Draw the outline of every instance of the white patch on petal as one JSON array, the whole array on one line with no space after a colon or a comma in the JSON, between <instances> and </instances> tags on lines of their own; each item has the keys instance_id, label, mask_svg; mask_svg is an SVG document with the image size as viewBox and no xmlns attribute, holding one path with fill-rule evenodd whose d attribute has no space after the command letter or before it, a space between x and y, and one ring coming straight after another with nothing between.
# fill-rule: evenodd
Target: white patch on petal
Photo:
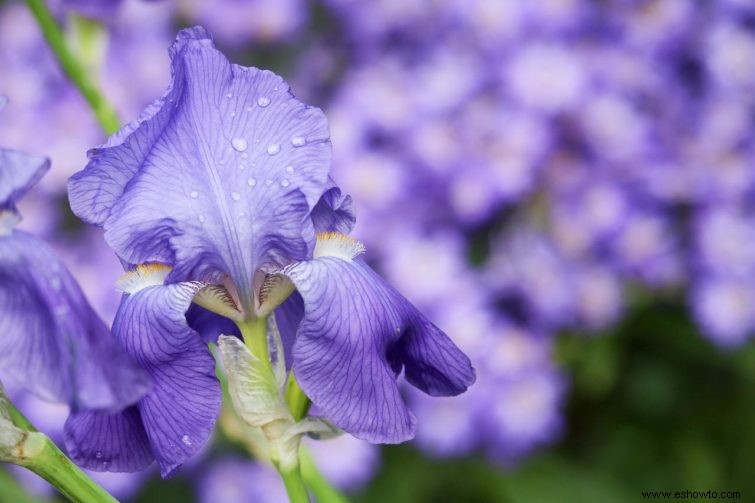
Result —
<instances>
[{"instance_id":1,"label":"white patch on petal","mask_svg":"<svg viewBox=\"0 0 755 503\"><path fill-rule=\"evenodd\" d=\"M0 236L5 236L10 235L13 229L17 223L21 220L19 215L16 212L8 210L0 210Z\"/></svg>"},{"instance_id":2,"label":"white patch on petal","mask_svg":"<svg viewBox=\"0 0 755 503\"><path fill-rule=\"evenodd\" d=\"M366 250L363 244L359 241L347 235L334 232L317 233L317 240L314 252L314 258L329 257L336 257L350 261L362 253Z\"/></svg>"},{"instance_id":3,"label":"white patch on petal","mask_svg":"<svg viewBox=\"0 0 755 503\"><path fill-rule=\"evenodd\" d=\"M171 271L172 267L159 263L146 263L137 266L120 277L116 282L116 286L119 291L129 294L133 294L145 288L152 286L160 286L164 284L166 278Z\"/></svg>"}]
</instances>

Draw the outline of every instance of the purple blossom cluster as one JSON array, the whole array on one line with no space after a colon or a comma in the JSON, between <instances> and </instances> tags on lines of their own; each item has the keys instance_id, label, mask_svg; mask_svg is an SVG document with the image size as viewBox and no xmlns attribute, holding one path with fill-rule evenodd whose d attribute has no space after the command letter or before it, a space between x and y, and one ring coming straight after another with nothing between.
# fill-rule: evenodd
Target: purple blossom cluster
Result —
<instances>
[{"instance_id":1,"label":"purple blossom cluster","mask_svg":"<svg viewBox=\"0 0 755 503\"><path fill-rule=\"evenodd\" d=\"M312 47L301 57L300 86L329 104L326 109L334 136L334 176L354 198L359 214L356 231L391 282L434 317L471 356L478 368L478 385L453 405L421 398L418 444L437 454L464 453L481 444L509 459L555 439L561 426L559 408L567 383L549 358L550 335L564 328L594 334L616 323L630 306L630 291L651 295L684 292L703 335L721 347L741 345L755 330L755 242L752 230L753 141L752 59L755 55L754 8L745 2L694 3L683 1L594 2L577 0L488 2L428 1L360 3L346 0L325 1L338 23L337 36Z\"/></svg>"},{"instance_id":2,"label":"purple blossom cluster","mask_svg":"<svg viewBox=\"0 0 755 503\"><path fill-rule=\"evenodd\" d=\"M552 359L552 335L564 329L596 334L618 322L631 304L628 293L639 287L646 295L682 291L703 335L722 348L742 345L755 331L755 236L751 227L755 210L749 200L755 188L752 131L754 112L755 9L744 1L508 0L380 0L366 3L353 0L221 1L140 2L127 0L103 19L110 34L100 73L105 91L125 117L133 117L168 83L168 47L176 17L206 25L220 44L238 49L304 41L290 75L296 94L323 107L330 123L333 147L333 177L355 200L358 218L354 234L367 245L373 265L468 354L477 369L478 383L455 399L431 398L409 390L418 422L416 445L437 456L457 456L481 449L507 464L557 439L564 426L560 409L569 383ZM55 169L21 205L25 227L53 242L102 317L111 320L118 302L111 286L121 267L96 230L86 230L74 242L60 234L59 210L67 178L84 165L86 148L103 140L84 102L60 74L27 12L12 2L0 7L0 94L13 98L0 120L0 143L51 156ZM203 480L209 494L252 491L225 483L280 484L267 468L235 460L224 460ZM354 484L365 482L378 461L360 462L367 472L354 474ZM314 7L329 20L324 28L310 29ZM88 2L62 2L62 11ZM76 263L82 249L88 249L86 263Z\"/></svg>"}]
</instances>

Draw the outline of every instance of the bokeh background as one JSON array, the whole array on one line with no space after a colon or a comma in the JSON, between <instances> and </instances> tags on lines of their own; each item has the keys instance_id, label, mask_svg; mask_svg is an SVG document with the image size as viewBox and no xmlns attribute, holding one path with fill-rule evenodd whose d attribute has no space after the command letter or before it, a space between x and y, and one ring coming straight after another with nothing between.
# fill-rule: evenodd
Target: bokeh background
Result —
<instances>
[{"instance_id":1,"label":"bokeh background","mask_svg":"<svg viewBox=\"0 0 755 503\"><path fill-rule=\"evenodd\" d=\"M330 121L334 153L333 176L358 204L356 236L367 245L369 261L452 337L473 358L479 381L467 394L451 399L433 399L406 389L419 423L417 438L407 445L378 447L348 437L307 445L327 477L359 502L617 502L641 500L641 490L740 491L742 501L755 501L755 234L755 2L747 0L135 0L111 1L59 0L52 2L69 38L125 121L133 120L169 83L167 48L179 27L201 23L233 62L273 69L285 77L298 97L324 109ZM105 141L84 101L61 74L22 1L0 0L0 93L11 100L0 116L0 145L52 157L52 171L22 204L23 227L53 242L103 318L111 321L119 298L112 285L122 270L97 231L80 224L67 209L66 179L86 164L86 150ZM96 475L121 500L142 502L279 502L286 497L274 471L253 461L219 427L210 446L172 480L160 481L156 472ZM56 498L49 486L27 472L4 467L0 475L0 501L48 501ZM16 393L14 398L41 429L58 440L67 409Z\"/></svg>"}]
</instances>

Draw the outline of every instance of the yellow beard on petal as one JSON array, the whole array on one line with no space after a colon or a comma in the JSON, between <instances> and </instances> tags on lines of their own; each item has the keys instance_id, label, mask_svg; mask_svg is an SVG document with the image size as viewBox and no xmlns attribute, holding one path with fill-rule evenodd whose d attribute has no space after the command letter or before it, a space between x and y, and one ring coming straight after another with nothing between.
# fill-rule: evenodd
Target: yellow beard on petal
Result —
<instances>
[{"instance_id":1,"label":"yellow beard on petal","mask_svg":"<svg viewBox=\"0 0 755 503\"><path fill-rule=\"evenodd\" d=\"M314 258L327 257L337 257L346 260L351 260L362 253L366 250L363 244L359 241L345 234L334 232L317 233L317 240L314 252Z\"/></svg>"},{"instance_id":2,"label":"yellow beard on petal","mask_svg":"<svg viewBox=\"0 0 755 503\"><path fill-rule=\"evenodd\" d=\"M151 286L158 286L163 285L166 278L173 268L161 263L146 263L139 265L123 274L116 282L117 289L123 293L132 294Z\"/></svg>"}]
</instances>

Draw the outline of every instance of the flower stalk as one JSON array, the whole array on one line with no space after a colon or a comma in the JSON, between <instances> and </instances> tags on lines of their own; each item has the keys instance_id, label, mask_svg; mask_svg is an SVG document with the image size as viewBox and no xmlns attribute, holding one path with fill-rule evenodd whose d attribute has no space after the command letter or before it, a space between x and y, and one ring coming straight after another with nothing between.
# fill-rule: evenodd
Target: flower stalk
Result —
<instances>
[{"instance_id":1,"label":"flower stalk","mask_svg":"<svg viewBox=\"0 0 755 503\"><path fill-rule=\"evenodd\" d=\"M32 424L8 399L0 385L0 460L22 466L34 472L46 480L71 501L77 503L111 503L117 501L79 468L44 434L36 430Z\"/></svg>"},{"instance_id":2,"label":"flower stalk","mask_svg":"<svg viewBox=\"0 0 755 503\"><path fill-rule=\"evenodd\" d=\"M287 404L295 421L299 421L306 417L311 405L311 402L300 387L297 382L293 371L289 372L284 395Z\"/></svg>"},{"instance_id":3,"label":"flower stalk","mask_svg":"<svg viewBox=\"0 0 755 503\"><path fill-rule=\"evenodd\" d=\"M49 482L71 501L77 503L97 503L116 502L117 500L95 482L80 469L44 434L37 432L28 434L27 441L40 449L17 464L26 467Z\"/></svg>"},{"instance_id":4,"label":"flower stalk","mask_svg":"<svg viewBox=\"0 0 755 503\"><path fill-rule=\"evenodd\" d=\"M109 135L117 131L121 127L116 113L91 79L86 70L86 66L79 61L69 46L61 29L46 4L43 0L26 0L26 4L35 18L40 29L49 46L55 55L64 73L78 89L91 107L101 128Z\"/></svg>"}]
</instances>

